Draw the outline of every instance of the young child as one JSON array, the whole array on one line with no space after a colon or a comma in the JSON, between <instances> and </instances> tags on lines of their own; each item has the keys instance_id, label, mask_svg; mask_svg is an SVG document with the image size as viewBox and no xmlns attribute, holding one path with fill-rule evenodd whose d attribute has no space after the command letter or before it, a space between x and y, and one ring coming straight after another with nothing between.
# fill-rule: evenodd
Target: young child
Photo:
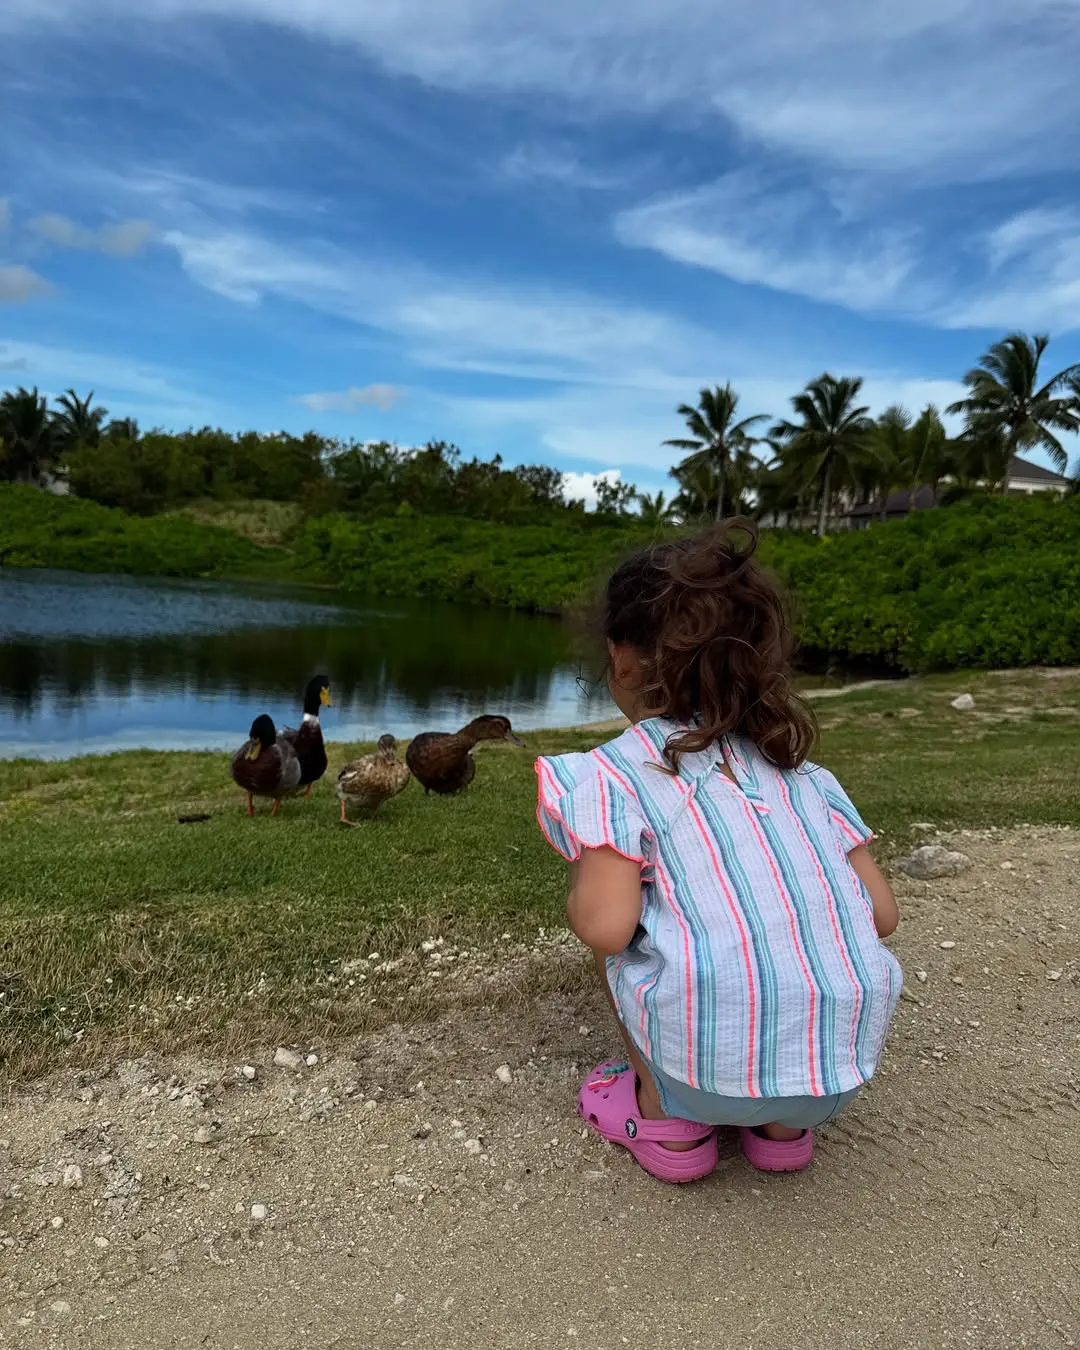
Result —
<instances>
[{"instance_id":1,"label":"young child","mask_svg":"<svg viewBox=\"0 0 1080 1350\"><path fill-rule=\"evenodd\" d=\"M579 1112L602 1136L627 1148L646 1171L666 1181L693 1181L710 1173L718 1159L715 1126L738 1126L747 1161L764 1170L801 1170L813 1157L813 1130L840 1112L875 1072L902 983L898 962L879 940L893 932L899 920L893 894L866 847L873 837L834 776L808 762L816 730L811 713L789 687L792 634L780 593L754 559L758 536L751 525L737 523L706 537L656 545L622 565L608 582L604 618L612 696L633 726L594 752L539 759L539 822L549 842L572 864L567 918L578 937L592 949L624 1035L628 1064L606 1061L589 1074L579 1096Z\"/></svg>"}]
</instances>

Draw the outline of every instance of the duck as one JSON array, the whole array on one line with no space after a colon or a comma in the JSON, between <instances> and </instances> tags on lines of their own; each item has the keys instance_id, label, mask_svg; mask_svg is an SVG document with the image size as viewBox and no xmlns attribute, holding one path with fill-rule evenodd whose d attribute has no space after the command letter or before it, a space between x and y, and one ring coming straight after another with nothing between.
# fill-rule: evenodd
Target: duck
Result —
<instances>
[{"instance_id":1,"label":"duck","mask_svg":"<svg viewBox=\"0 0 1080 1350\"><path fill-rule=\"evenodd\" d=\"M411 778L410 770L397 756L397 740L393 735L385 734L378 740L376 752L358 758L346 764L338 775L336 792L341 804L340 818L342 823L350 823L347 818L347 803L355 803L367 817L373 817L384 802L404 791Z\"/></svg>"},{"instance_id":2,"label":"duck","mask_svg":"<svg viewBox=\"0 0 1080 1350\"><path fill-rule=\"evenodd\" d=\"M292 744L277 732L274 722L267 713L254 718L246 743L234 755L231 765L231 777L247 794L247 815L255 816L254 797L272 798L274 803L271 814L276 815L283 797L295 792L301 781L301 765Z\"/></svg>"},{"instance_id":3,"label":"duck","mask_svg":"<svg viewBox=\"0 0 1080 1350\"><path fill-rule=\"evenodd\" d=\"M281 734L292 746L300 763L301 775L297 790L304 788L304 797L310 797L314 783L321 779L326 772L328 763L319 717L322 708L333 706L329 678L321 674L313 677L306 686L303 704L303 719L300 728L285 727Z\"/></svg>"},{"instance_id":4,"label":"duck","mask_svg":"<svg viewBox=\"0 0 1080 1350\"><path fill-rule=\"evenodd\" d=\"M484 715L475 719L457 733L429 732L418 735L410 744L406 753L406 762L413 775L429 794L452 795L461 792L473 781L476 769L472 751L479 742L501 740L520 747L525 744L513 733L510 720L502 716Z\"/></svg>"}]
</instances>

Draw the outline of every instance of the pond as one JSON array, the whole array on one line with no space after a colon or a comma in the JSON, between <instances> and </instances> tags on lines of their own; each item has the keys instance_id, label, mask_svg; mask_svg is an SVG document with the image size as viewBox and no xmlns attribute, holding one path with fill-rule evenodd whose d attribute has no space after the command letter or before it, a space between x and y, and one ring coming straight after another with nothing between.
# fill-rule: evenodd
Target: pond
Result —
<instances>
[{"instance_id":1,"label":"pond","mask_svg":"<svg viewBox=\"0 0 1080 1350\"><path fill-rule=\"evenodd\" d=\"M198 581L182 581L0 568L0 757L62 757L132 748L233 748L242 743L254 716L266 710L279 725L298 723L303 687L314 672L331 676L334 706L323 717L324 732L332 740L372 740L388 730L403 740L425 729L455 729L480 712L503 713L521 730L567 725L613 715L606 693L584 685L569 633L555 620L510 612L416 602L368 601L334 592Z\"/></svg>"}]
</instances>

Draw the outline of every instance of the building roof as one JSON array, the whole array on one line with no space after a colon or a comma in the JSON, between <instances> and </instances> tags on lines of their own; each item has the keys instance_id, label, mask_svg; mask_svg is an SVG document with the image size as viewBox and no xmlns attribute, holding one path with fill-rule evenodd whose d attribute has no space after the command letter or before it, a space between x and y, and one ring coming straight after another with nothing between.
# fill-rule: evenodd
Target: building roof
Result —
<instances>
[{"instance_id":1,"label":"building roof","mask_svg":"<svg viewBox=\"0 0 1080 1350\"><path fill-rule=\"evenodd\" d=\"M1014 455L1010 460L1009 473L1010 480L1022 480L1052 483L1063 487L1067 486L1069 481L1066 477L1040 465Z\"/></svg>"},{"instance_id":2,"label":"building roof","mask_svg":"<svg viewBox=\"0 0 1080 1350\"><path fill-rule=\"evenodd\" d=\"M885 499L884 510L887 516L903 515L912 509L928 509L936 504L933 488L927 485L918 487L913 493L907 488L891 492ZM880 518L883 510L880 497L873 501L855 506L847 513L849 518Z\"/></svg>"}]
</instances>

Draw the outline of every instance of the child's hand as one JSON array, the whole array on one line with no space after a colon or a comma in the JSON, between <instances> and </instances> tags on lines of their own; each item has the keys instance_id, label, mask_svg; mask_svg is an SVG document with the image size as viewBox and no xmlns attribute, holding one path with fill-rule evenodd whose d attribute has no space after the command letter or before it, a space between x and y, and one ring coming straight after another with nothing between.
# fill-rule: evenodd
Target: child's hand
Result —
<instances>
[{"instance_id":1,"label":"child's hand","mask_svg":"<svg viewBox=\"0 0 1080 1350\"><path fill-rule=\"evenodd\" d=\"M568 922L578 938L601 956L616 955L625 949L636 931L642 912L641 883L641 864L618 853L611 848L587 849L570 869L571 887L567 902Z\"/></svg>"}]
</instances>

